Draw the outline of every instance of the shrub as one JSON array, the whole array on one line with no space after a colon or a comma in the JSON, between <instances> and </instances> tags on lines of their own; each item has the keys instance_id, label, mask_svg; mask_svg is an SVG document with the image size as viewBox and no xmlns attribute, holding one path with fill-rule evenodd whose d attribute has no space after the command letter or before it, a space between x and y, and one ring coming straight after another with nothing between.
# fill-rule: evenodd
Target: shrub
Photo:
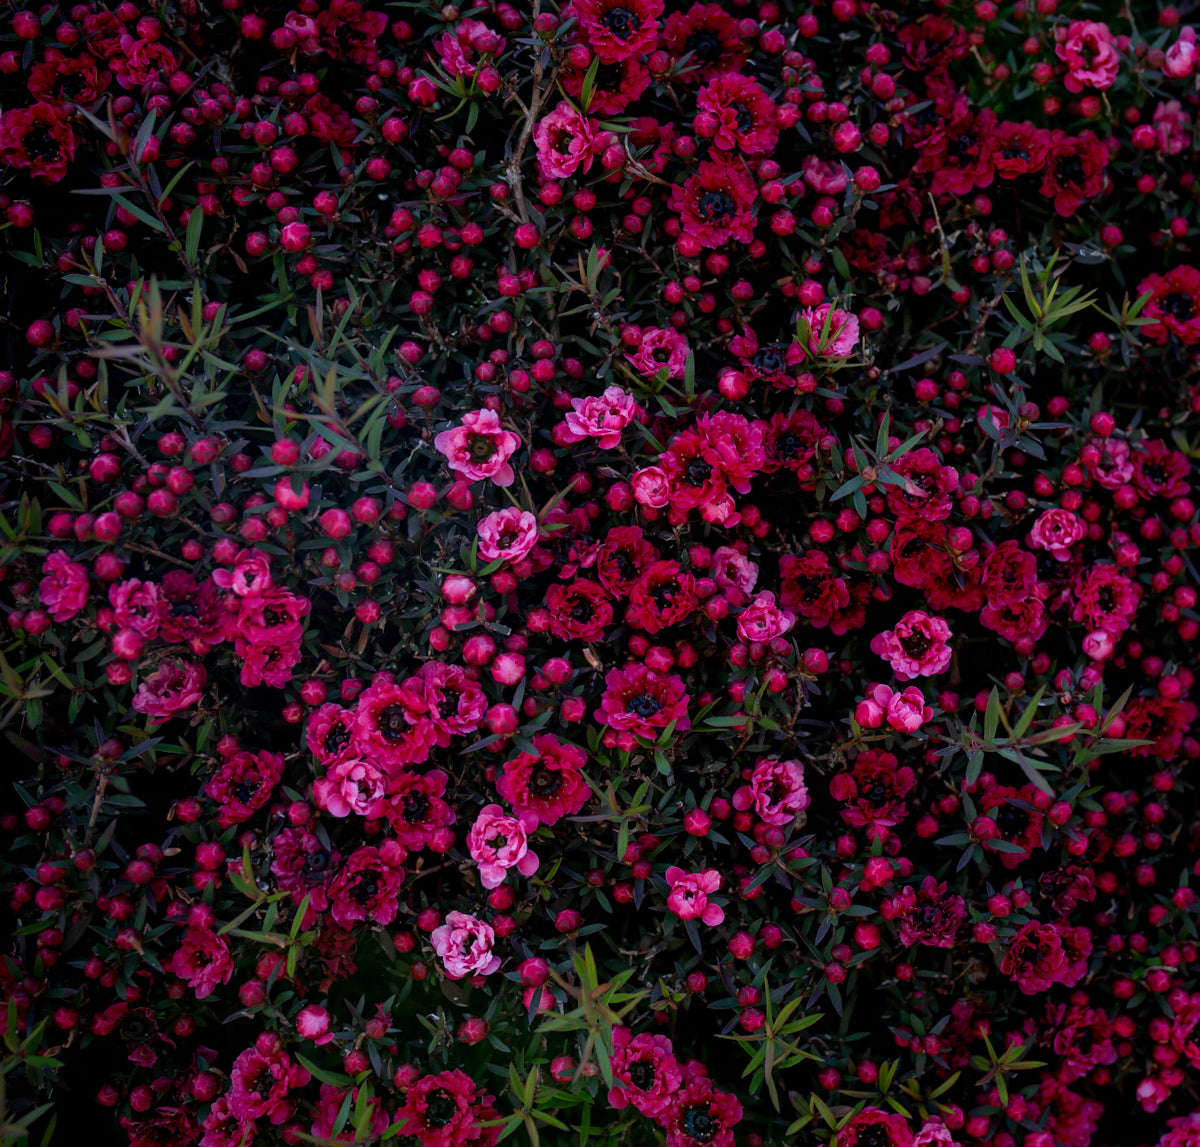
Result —
<instances>
[{"instance_id":1,"label":"shrub","mask_svg":"<svg viewBox=\"0 0 1200 1147\"><path fill-rule=\"evenodd\" d=\"M179 0L157 8L89 2L16 8L0 43L10 369L0 374L2 717L13 768L4 831L5 1140L98 1139L149 1145L338 1142L733 1145L820 1141L841 1147L1200 1142L1196 858L1196 512L1190 476L1199 432L1195 34L1175 8L1137 2L1108 15L1069 3L693 3L623 0L458 5Z\"/></svg>"}]
</instances>

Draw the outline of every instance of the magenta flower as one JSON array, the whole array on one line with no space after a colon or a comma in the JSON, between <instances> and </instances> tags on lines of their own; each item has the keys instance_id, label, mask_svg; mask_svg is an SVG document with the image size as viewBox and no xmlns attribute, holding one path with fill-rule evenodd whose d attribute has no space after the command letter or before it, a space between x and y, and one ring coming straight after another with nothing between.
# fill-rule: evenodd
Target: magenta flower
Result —
<instances>
[{"instance_id":1,"label":"magenta flower","mask_svg":"<svg viewBox=\"0 0 1200 1147\"><path fill-rule=\"evenodd\" d=\"M522 445L518 434L503 429L499 416L495 411L485 409L465 414L461 425L439 433L434 440L435 448L445 456L449 467L471 481L488 478L500 486L510 486L516 477L508 461Z\"/></svg>"},{"instance_id":2,"label":"magenta flower","mask_svg":"<svg viewBox=\"0 0 1200 1147\"><path fill-rule=\"evenodd\" d=\"M89 583L86 568L72 561L62 551L52 551L46 558L42 567L43 577L39 584L39 598L53 620L59 622L70 620L84 609L87 601Z\"/></svg>"},{"instance_id":3,"label":"magenta flower","mask_svg":"<svg viewBox=\"0 0 1200 1147\"><path fill-rule=\"evenodd\" d=\"M680 379L685 376L689 347L685 338L675 330L652 327L647 327L642 329L640 342L636 353L627 355L627 359L643 377L654 378L665 368L669 379Z\"/></svg>"},{"instance_id":4,"label":"magenta flower","mask_svg":"<svg viewBox=\"0 0 1200 1147\"><path fill-rule=\"evenodd\" d=\"M637 471L633 474L631 482L634 498L640 506L656 509L666 506L670 499L670 480L662 469L656 466L650 466Z\"/></svg>"},{"instance_id":5,"label":"magenta flower","mask_svg":"<svg viewBox=\"0 0 1200 1147\"><path fill-rule=\"evenodd\" d=\"M304 1039L312 1041L318 1045L326 1044L333 1039L330 1014L325 1008L318 1005L307 1005L297 1014L296 1021L297 1033Z\"/></svg>"},{"instance_id":6,"label":"magenta flower","mask_svg":"<svg viewBox=\"0 0 1200 1147\"><path fill-rule=\"evenodd\" d=\"M593 128L590 120L568 102L561 100L555 109L540 120L533 132L539 170L543 178L550 180L567 179L578 171L586 174L593 162Z\"/></svg>"},{"instance_id":7,"label":"magenta flower","mask_svg":"<svg viewBox=\"0 0 1200 1147\"><path fill-rule=\"evenodd\" d=\"M725 914L722 908L709 902L708 895L720 891L723 879L717 870L709 869L696 873L688 873L675 865L667 869L665 876L670 889L667 902L671 911L683 921L699 919L706 925L715 926L723 922Z\"/></svg>"},{"instance_id":8,"label":"magenta flower","mask_svg":"<svg viewBox=\"0 0 1200 1147\"><path fill-rule=\"evenodd\" d=\"M468 833L467 844L471 857L479 867L482 886L487 889L497 888L504 880L506 871L515 866L522 875L530 876L538 869L538 856L529 850L526 829L518 818L506 815L500 805L490 804L483 808Z\"/></svg>"},{"instance_id":9,"label":"magenta flower","mask_svg":"<svg viewBox=\"0 0 1200 1147\"><path fill-rule=\"evenodd\" d=\"M233 974L234 967L227 940L207 928L189 927L180 946L173 955L168 967L177 976L189 984L198 1000L202 1000L213 994L218 986L229 982Z\"/></svg>"},{"instance_id":10,"label":"magenta flower","mask_svg":"<svg viewBox=\"0 0 1200 1147\"><path fill-rule=\"evenodd\" d=\"M499 969L502 960L491 952L496 938L490 926L470 915L452 910L446 917L446 922L432 932L431 941L438 955L442 960L448 979L458 980L470 975L490 975Z\"/></svg>"},{"instance_id":11,"label":"magenta flower","mask_svg":"<svg viewBox=\"0 0 1200 1147\"><path fill-rule=\"evenodd\" d=\"M870 643L871 650L890 663L897 680L907 681L919 676L931 676L943 672L950 664L951 650L947 640L950 636L949 626L943 619L934 617L920 610L913 610L905 614L892 630L879 633Z\"/></svg>"},{"instance_id":12,"label":"magenta flower","mask_svg":"<svg viewBox=\"0 0 1200 1147\"><path fill-rule=\"evenodd\" d=\"M1119 69L1119 59L1114 35L1105 23L1078 20L1072 22L1066 30L1065 38L1055 47L1058 56L1069 68L1063 84L1070 92L1077 93L1088 87L1103 90L1110 88L1116 79Z\"/></svg>"},{"instance_id":13,"label":"magenta flower","mask_svg":"<svg viewBox=\"0 0 1200 1147\"><path fill-rule=\"evenodd\" d=\"M932 719L933 711L931 707L925 704L925 699L920 689L915 686L909 686L902 692L893 692L886 704L886 719L889 726L898 732L909 733L915 732L925 723Z\"/></svg>"},{"instance_id":14,"label":"magenta flower","mask_svg":"<svg viewBox=\"0 0 1200 1147\"><path fill-rule=\"evenodd\" d=\"M775 593L768 591L761 591L750 605L746 607L738 617L737 632L740 639L746 643L765 643L783 635L791 629L795 622L795 616L792 612L779 609L775 604Z\"/></svg>"},{"instance_id":15,"label":"magenta flower","mask_svg":"<svg viewBox=\"0 0 1200 1147\"><path fill-rule=\"evenodd\" d=\"M207 675L203 665L178 658L170 657L160 662L155 670L140 683L132 704L135 710L150 717L153 724L164 722L177 713L193 708L202 696L207 680Z\"/></svg>"},{"instance_id":16,"label":"magenta flower","mask_svg":"<svg viewBox=\"0 0 1200 1147\"><path fill-rule=\"evenodd\" d=\"M344 757L329 765L326 775L313 783L313 798L318 807L339 818L347 816L352 812L364 817L379 816L388 781L387 774L367 760Z\"/></svg>"},{"instance_id":17,"label":"magenta flower","mask_svg":"<svg viewBox=\"0 0 1200 1147\"><path fill-rule=\"evenodd\" d=\"M852 313L835 308L831 303L824 303L814 308L804 308L800 314L802 333L807 329L806 345L809 353L815 357L844 358L852 354L859 338L859 321Z\"/></svg>"},{"instance_id":18,"label":"magenta flower","mask_svg":"<svg viewBox=\"0 0 1200 1147\"><path fill-rule=\"evenodd\" d=\"M1066 563L1070 557L1070 547L1085 536L1086 527L1083 521L1072 512L1061 508L1053 508L1040 515L1029 534L1029 544L1035 548L1046 549L1055 560Z\"/></svg>"}]
</instances>

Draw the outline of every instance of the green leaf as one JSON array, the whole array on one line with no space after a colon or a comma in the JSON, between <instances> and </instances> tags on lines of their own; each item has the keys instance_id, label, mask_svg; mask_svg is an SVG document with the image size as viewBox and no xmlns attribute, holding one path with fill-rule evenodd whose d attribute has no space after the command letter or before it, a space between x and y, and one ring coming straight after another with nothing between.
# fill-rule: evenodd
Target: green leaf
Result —
<instances>
[{"instance_id":1,"label":"green leaf","mask_svg":"<svg viewBox=\"0 0 1200 1147\"><path fill-rule=\"evenodd\" d=\"M205 215L198 204L192 208L187 227L185 239L185 256L188 264L194 265L198 254L200 238Z\"/></svg>"}]
</instances>

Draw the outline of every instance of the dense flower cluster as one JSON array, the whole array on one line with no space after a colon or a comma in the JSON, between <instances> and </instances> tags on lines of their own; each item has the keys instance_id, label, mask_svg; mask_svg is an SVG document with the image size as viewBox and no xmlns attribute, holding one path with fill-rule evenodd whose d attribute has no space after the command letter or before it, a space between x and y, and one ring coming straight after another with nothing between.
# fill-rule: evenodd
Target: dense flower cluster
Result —
<instances>
[{"instance_id":1,"label":"dense flower cluster","mask_svg":"<svg viewBox=\"0 0 1200 1147\"><path fill-rule=\"evenodd\" d=\"M5 1126L42 1137L54 1101L59 1137L148 1147L363 1141L452 1147L510 1142L837 1147L1200 1147L1198 694L1200 243L1200 49L1185 6L1012 2L608 0L385 4L370 0L86 0L13 6L0 25L0 255L10 299L0 393L0 721L13 763L1 811Z\"/></svg>"}]
</instances>

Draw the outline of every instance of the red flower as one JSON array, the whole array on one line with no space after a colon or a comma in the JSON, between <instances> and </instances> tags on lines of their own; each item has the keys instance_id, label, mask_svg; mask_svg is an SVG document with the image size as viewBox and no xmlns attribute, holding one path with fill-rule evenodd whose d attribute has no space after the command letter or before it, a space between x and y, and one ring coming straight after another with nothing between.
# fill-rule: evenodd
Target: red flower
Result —
<instances>
[{"instance_id":1,"label":"red flower","mask_svg":"<svg viewBox=\"0 0 1200 1147\"><path fill-rule=\"evenodd\" d=\"M604 735L604 745L630 750L637 746L637 737L655 739L664 728L674 722L676 731L684 731L691 726L687 716L688 696L682 679L677 676L656 673L639 662L631 662L623 668L610 670L605 679L606 689L597 719L609 728Z\"/></svg>"},{"instance_id":2,"label":"red flower","mask_svg":"<svg viewBox=\"0 0 1200 1147\"><path fill-rule=\"evenodd\" d=\"M407 1089L404 1105L397 1110L394 1120L401 1128L401 1136L415 1136L423 1147L462 1147L467 1144L489 1147L497 1141L502 1128L481 1126L498 1118L490 1096L479 1091L469 1076L457 1069L423 1077Z\"/></svg>"},{"instance_id":3,"label":"red flower","mask_svg":"<svg viewBox=\"0 0 1200 1147\"><path fill-rule=\"evenodd\" d=\"M612 528L594 552L593 561L595 573L608 593L614 597L626 596L630 588L650 565L657 560L659 553L655 546L645 539L642 529L636 526L618 526Z\"/></svg>"},{"instance_id":4,"label":"red flower","mask_svg":"<svg viewBox=\"0 0 1200 1147\"><path fill-rule=\"evenodd\" d=\"M251 817L255 811L267 803L275 786L281 778L284 766L284 756L264 750L255 754L248 751L239 751L230 755L205 785L205 794L222 805L218 813L218 823L224 828L243 822Z\"/></svg>"},{"instance_id":5,"label":"red flower","mask_svg":"<svg viewBox=\"0 0 1200 1147\"><path fill-rule=\"evenodd\" d=\"M735 1141L732 1129L742 1118L742 1107L734 1096L716 1089L707 1077L692 1077L684 1088L676 1093L670 1106L656 1120L666 1132L666 1147L733 1147Z\"/></svg>"},{"instance_id":6,"label":"red flower","mask_svg":"<svg viewBox=\"0 0 1200 1147\"><path fill-rule=\"evenodd\" d=\"M657 561L648 567L631 588L625 618L626 623L653 635L662 629L683 621L695 611L696 603L693 576L673 561Z\"/></svg>"},{"instance_id":7,"label":"red flower","mask_svg":"<svg viewBox=\"0 0 1200 1147\"><path fill-rule=\"evenodd\" d=\"M1151 296L1142 311L1142 317L1151 320L1144 329L1146 335L1164 346L1172 334L1187 346L1200 342L1200 269L1189 265L1181 265L1163 275L1151 274L1138 284L1138 295L1150 292Z\"/></svg>"},{"instance_id":8,"label":"red flower","mask_svg":"<svg viewBox=\"0 0 1200 1147\"><path fill-rule=\"evenodd\" d=\"M75 137L65 111L60 105L41 101L29 107L12 109L0 116L0 157L11 167L28 169L30 175L45 183L55 183L64 178L75 151Z\"/></svg>"},{"instance_id":9,"label":"red flower","mask_svg":"<svg viewBox=\"0 0 1200 1147\"><path fill-rule=\"evenodd\" d=\"M850 596L845 581L834 573L829 557L823 550L811 550L801 555L783 555L780 560L780 572L782 583L780 600L783 606L798 613L814 628L824 628L849 605Z\"/></svg>"},{"instance_id":10,"label":"red flower","mask_svg":"<svg viewBox=\"0 0 1200 1147\"><path fill-rule=\"evenodd\" d=\"M928 875L922 881L919 891L909 884L890 903L895 919L899 921L900 943L906 946L917 944L939 948L953 947L960 926L966 915L966 904L961 896L947 894L947 885Z\"/></svg>"},{"instance_id":11,"label":"red flower","mask_svg":"<svg viewBox=\"0 0 1200 1147\"><path fill-rule=\"evenodd\" d=\"M555 636L563 640L578 639L589 643L600 640L613 619L613 610L602 587L595 582L576 578L569 586L553 585L546 592L546 603L550 616L550 629Z\"/></svg>"},{"instance_id":12,"label":"red flower","mask_svg":"<svg viewBox=\"0 0 1200 1147\"><path fill-rule=\"evenodd\" d=\"M1189 494L1191 469L1187 456L1180 452L1171 450L1161 440L1154 439L1141 444L1132 454L1134 484L1143 496L1170 499L1183 497ZM1196 280L1200 285L1200 272Z\"/></svg>"},{"instance_id":13,"label":"red flower","mask_svg":"<svg viewBox=\"0 0 1200 1147\"><path fill-rule=\"evenodd\" d=\"M673 1054L672 1045L668 1037L647 1033L634 1035L628 1027L616 1026L613 1030L612 1072L617 1084L608 1091L609 1104L619 1109L631 1104L643 1115L656 1117L670 1105L682 1082L683 1074Z\"/></svg>"},{"instance_id":14,"label":"red flower","mask_svg":"<svg viewBox=\"0 0 1200 1147\"><path fill-rule=\"evenodd\" d=\"M383 814L387 817L396 840L408 850L417 851L428 846L439 852L445 851L453 842L454 811L444 798L448 779L447 774L438 768L420 775L405 773L396 778L384 802Z\"/></svg>"},{"instance_id":15,"label":"red flower","mask_svg":"<svg viewBox=\"0 0 1200 1147\"><path fill-rule=\"evenodd\" d=\"M620 61L601 64L597 71L588 113L593 116L617 116L643 94L652 82L648 67L636 56L631 55ZM566 93L578 102L581 98L583 86L588 69L573 67L569 59L561 75L561 80Z\"/></svg>"},{"instance_id":16,"label":"red flower","mask_svg":"<svg viewBox=\"0 0 1200 1147\"><path fill-rule=\"evenodd\" d=\"M1027 122L1020 123L1005 121L997 125L992 141L992 159L996 173L1000 178L1010 180L1040 172L1045 165L1049 147L1049 133Z\"/></svg>"},{"instance_id":17,"label":"red flower","mask_svg":"<svg viewBox=\"0 0 1200 1147\"><path fill-rule=\"evenodd\" d=\"M912 1134L905 1119L901 1116L869 1105L854 1116L837 1132L837 1147L912 1147Z\"/></svg>"},{"instance_id":18,"label":"red flower","mask_svg":"<svg viewBox=\"0 0 1200 1147\"><path fill-rule=\"evenodd\" d=\"M536 753L523 752L505 764L503 775L495 782L498 791L531 830L536 824L554 825L561 817L579 812L591 793L581 771L587 760L586 752L576 746L562 743L552 734L536 734L532 740Z\"/></svg>"},{"instance_id":19,"label":"red flower","mask_svg":"<svg viewBox=\"0 0 1200 1147\"><path fill-rule=\"evenodd\" d=\"M1062 217L1072 216L1084 199L1096 197L1106 190L1108 183L1106 171L1109 155L1108 147L1087 129L1075 138L1060 130L1051 133L1047 160L1040 189L1043 195L1054 200L1055 211Z\"/></svg>"},{"instance_id":20,"label":"red flower","mask_svg":"<svg viewBox=\"0 0 1200 1147\"><path fill-rule=\"evenodd\" d=\"M707 160L700 163L698 170L681 185L673 186L670 197L670 209L679 214L683 231L706 248L718 248L731 239L747 245L752 241L755 221L751 212L757 193L754 182L739 169L721 160Z\"/></svg>"},{"instance_id":21,"label":"red flower","mask_svg":"<svg viewBox=\"0 0 1200 1147\"><path fill-rule=\"evenodd\" d=\"M739 150L745 154L772 153L778 140L775 105L760 85L749 77L732 72L716 75L697 94L698 113L694 122L697 133L712 140L713 148L726 151Z\"/></svg>"},{"instance_id":22,"label":"red flower","mask_svg":"<svg viewBox=\"0 0 1200 1147\"><path fill-rule=\"evenodd\" d=\"M703 80L717 74L740 71L749 56L739 32L737 21L719 4L695 3L685 12L671 14L666 20L662 38L662 46L677 62L688 56L687 63L676 78L686 83Z\"/></svg>"},{"instance_id":23,"label":"red flower","mask_svg":"<svg viewBox=\"0 0 1200 1147\"><path fill-rule=\"evenodd\" d=\"M379 847L365 845L352 853L329 887L330 914L339 925L348 929L357 923L369 921L384 926L393 923L398 911L398 894L404 878L403 864L405 857L404 849L392 840Z\"/></svg>"},{"instance_id":24,"label":"red flower","mask_svg":"<svg viewBox=\"0 0 1200 1147\"><path fill-rule=\"evenodd\" d=\"M423 681L410 677L401 685L386 681L377 681L360 695L355 709L355 738L364 755L376 757L388 770L399 772L409 765L423 763L438 740L438 729L430 715L430 701Z\"/></svg>"},{"instance_id":25,"label":"red flower","mask_svg":"<svg viewBox=\"0 0 1200 1147\"><path fill-rule=\"evenodd\" d=\"M848 805L841 813L842 819L851 826L865 828L869 837L888 838L891 829L905 819L908 810L903 799L916 783L913 770L907 766L898 767L897 757L881 749L866 749L858 755L850 773L835 774L830 783L830 792L834 799Z\"/></svg>"},{"instance_id":26,"label":"red flower","mask_svg":"<svg viewBox=\"0 0 1200 1147\"><path fill-rule=\"evenodd\" d=\"M574 0L569 12L577 17L582 37L603 63L615 63L632 56L651 51L656 41L664 0Z\"/></svg>"},{"instance_id":27,"label":"red flower","mask_svg":"<svg viewBox=\"0 0 1200 1147\"><path fill-rule=\"evenodd\" d=\"M990 817L995 822L1000 834L995 840L984 841L984 847L999 853L1002 864L1007 868L1012 868L1030 856L1035 848L1041 848L1044 816L1032 803L1037 790L1029 783L1019 789L1007 786L992 785L982 796L979 803L981 813ZM996 848L996 841L1004 842L1005 848ZM1014 847L1020 851L1011 851Z\"/></svg>"}]
</instances>

